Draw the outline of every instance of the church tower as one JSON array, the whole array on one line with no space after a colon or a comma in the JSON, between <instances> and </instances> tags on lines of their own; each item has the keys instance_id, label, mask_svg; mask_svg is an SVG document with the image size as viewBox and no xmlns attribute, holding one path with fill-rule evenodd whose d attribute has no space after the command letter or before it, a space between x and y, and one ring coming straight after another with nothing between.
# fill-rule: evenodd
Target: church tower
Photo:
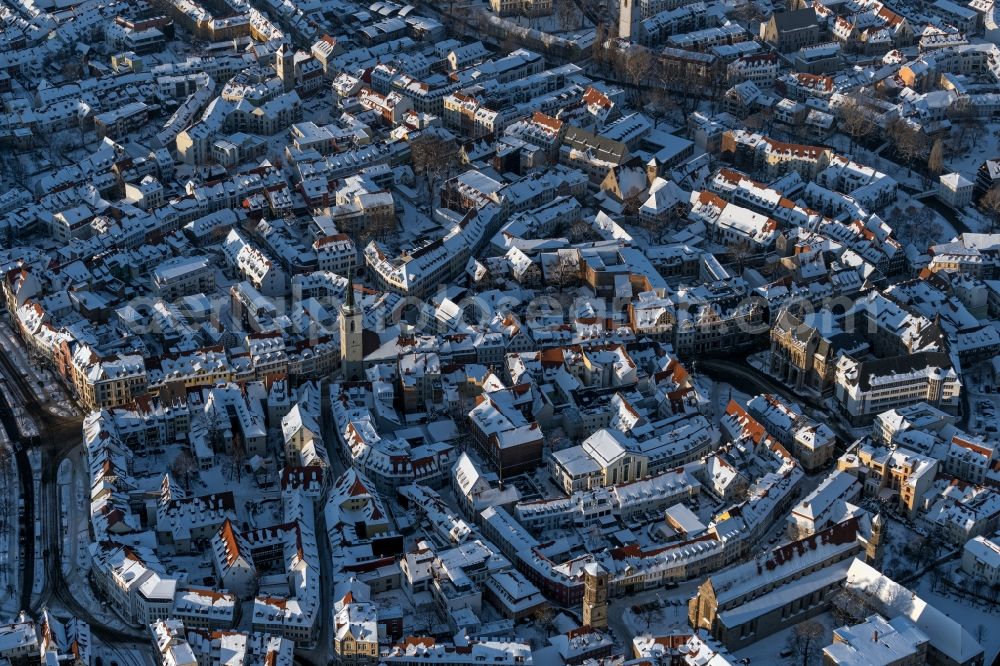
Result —
<instances>
[{"instance_id":1,"label":"church tower","mask_svg":"<svg viewBox=\"0 0 1000 666\"><path fill-rule=\"evenodd\" d=\"M363 309L356 306L355 301L353 281L349 275L347 293L345 301L341 307L340 328L341 360L341 367L343 378L350 381L362 380L363 368Z\"/></svg>"},{"instance_id":2,"label":"church tower","mask_svg":"<svg viewBox=\"0 0 1000 666\"><path fill-rule=\"evenodd\" d=\"M632 39L636 27L640 19L640 12L636 9L635 4L636 0L620 0L619 5L619 16L618 37L624 39Z\"/></svg>"},{"instance_id":3,"label":"church tower","mask_svg":"<svg viewBox=\"0 0 1000 666\"><path fill-rule=\"evenodd\" d=\"M282 80L284 92L291 92L295 87L296 83L295 78L294 55L294 49L286 43L282 43L276 54L276 68L278 77Z\"/></svg>"},{"instance_id":4,"label":"church tower","mask_svg":"<svg viewBox=\"0 0 1000 666\"><path fill-rule=\"evenodd\" d=\"M608 626L607 608L608 582L609 577L606 571L596 562L592 562L584 567L583 623L595 629L606 630Z\"/></svg>"},{"instance_id":5,"label":"church tower","mask_svg":"<svg viewBox=\"0 0 1000 666\"><path fill-rule=\"evenodd\" d=\"M865 562L874 567L879 567L881 559L884 523L881 513L877 513L871 520L871 536L866 544L865 553Z\"/></svg>"}]
</instances>

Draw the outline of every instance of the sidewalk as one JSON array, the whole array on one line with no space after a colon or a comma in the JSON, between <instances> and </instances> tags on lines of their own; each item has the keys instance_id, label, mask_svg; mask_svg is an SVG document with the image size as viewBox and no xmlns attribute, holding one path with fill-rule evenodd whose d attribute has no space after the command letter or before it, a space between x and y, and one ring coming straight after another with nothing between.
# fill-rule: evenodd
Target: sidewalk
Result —
<instances>
[{"instance_id":1,"label":"sidewalk","mask_svg":"<svg viewBox=\"0 0 1000 666\"><path fill-rule=\"evenodd\" d=\"M13 449L3 428L0 426L0 454L7 463L0 468L0 532L2 536L0 543L0 618L6 619L15 615L20 609L16 607L19 598L20 576L20 552L18 538L20 524L18 507L20 496L20 489Z\"/></svg>"},{"instance_id":2,"label":"sidewalk","mask_svg":"<svg viewBox=\"0 0 1000 666\"><path fill-rule=\"evenodd\" d=\"M60 517L63 547L61 553L61 568L64 576L70 578L79 570L81 575L89 559L88 549L89 543L88 516L79 510L87 505L79 473L81 463L74 454L61 461L58 477L60 506Z\"/></svg>"},{"instance_id":3,"label":"sidewalk","mask_svg":"<svg viewBox=\"0 0 1000 666\"><path fill-rule=\"evenodd\" d=\"M4 353L24 376L32 391L42 405L50 412L58 416L69 416L75 414L76 410L61 384L49 368L39 366L38 362L33 362L28 358L22 344L6 321L0 320L0 353Z\"/></svg>"}]
</instances>

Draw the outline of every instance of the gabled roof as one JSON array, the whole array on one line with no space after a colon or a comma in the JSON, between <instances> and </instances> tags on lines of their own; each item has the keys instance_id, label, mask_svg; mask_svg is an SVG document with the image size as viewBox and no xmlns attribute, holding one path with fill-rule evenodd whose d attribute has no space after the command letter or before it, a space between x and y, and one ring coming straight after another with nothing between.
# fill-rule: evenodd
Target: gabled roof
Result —
<instances>
[{"instance_id":1,"label":"gabled roof","mask_svg":"<svg viewBox=\"0 0 1000 666\"><path fill-rule=\"evenodd\" d=\"M788 32L812 27L818 25L816 14L812 7L788 12L780 12L773 14L772 18L779 32Z\"/></svg>"}]
</instances>

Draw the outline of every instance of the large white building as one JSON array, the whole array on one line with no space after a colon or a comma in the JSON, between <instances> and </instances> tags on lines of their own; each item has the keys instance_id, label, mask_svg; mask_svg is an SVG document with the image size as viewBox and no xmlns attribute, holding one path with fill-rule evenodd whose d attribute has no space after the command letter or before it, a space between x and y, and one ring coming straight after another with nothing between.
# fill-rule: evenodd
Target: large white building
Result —
<instances>
[{"instance_id":1,"label":"large white building","mask_svg":"<svg viewBox=\"0 0 1000 666\"><path fill-rule=\"evenodd\" d=\"M838 361L835 376L835 397L841 409L853 423L869 422L881 412L920 402L925 402L947 412L954 412L959 406L962 383L947 354L942 352L919 352L911 355L864 361L858 361L844 354Z\"/></svg>"},{"instance_id":2,"label":"large white building","mask_svg":"<svg viewBox=\"0 0 1000 666\"><path fill-rule=\"evenodd\" d=\"M960 209L968 206L971 202L973 194L974 183L959 173L948 173L940 176L937 188L938 197L953 208Z\"/></svg>"}]
</instances>

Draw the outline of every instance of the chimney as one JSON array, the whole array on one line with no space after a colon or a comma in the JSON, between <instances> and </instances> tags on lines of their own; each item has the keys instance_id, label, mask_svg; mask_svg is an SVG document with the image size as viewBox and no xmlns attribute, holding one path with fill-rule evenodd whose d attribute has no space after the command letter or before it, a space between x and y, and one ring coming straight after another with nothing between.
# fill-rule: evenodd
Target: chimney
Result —
<instances>
[{"instance_id":1,"label":"chimney","mask_svg":"<svg viewBox=\"0 0 1000 666\"><path fill-rule=\"evenodd\" d=\"M878 631L874 629L872 637L873 642L877 642L878 638Z\"/></svg>"}]
</instances>

